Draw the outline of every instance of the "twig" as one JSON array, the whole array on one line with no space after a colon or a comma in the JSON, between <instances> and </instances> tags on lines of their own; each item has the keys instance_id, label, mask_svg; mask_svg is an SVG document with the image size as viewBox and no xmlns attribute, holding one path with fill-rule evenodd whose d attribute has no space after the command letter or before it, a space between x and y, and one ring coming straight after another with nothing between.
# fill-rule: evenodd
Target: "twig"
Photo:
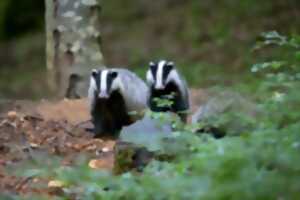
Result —
<instances>
[{"instance_id":1,"label":"twig","mask_svg":"<svg viewBox=\"0 0 300 200\"><path fill-rule=\"evenodd\" d=\"M24 179L22 179L19 181L18 182L15 187L16 190L18 191L32 179L33 179L33 176L29 176L31 177L28 177Z\"/></svg>"},{"instance_id":2,"label":"twig","mask_svg":"<svg viewBox=\"0 0 300 200\"><path fill-rule=\"evenodd\" d=\"M83 124L90 122L91 122L91 119L88 120L80 122L75 125L74 124L74 128L76 128Z\"/></svg>"}]
</instances>

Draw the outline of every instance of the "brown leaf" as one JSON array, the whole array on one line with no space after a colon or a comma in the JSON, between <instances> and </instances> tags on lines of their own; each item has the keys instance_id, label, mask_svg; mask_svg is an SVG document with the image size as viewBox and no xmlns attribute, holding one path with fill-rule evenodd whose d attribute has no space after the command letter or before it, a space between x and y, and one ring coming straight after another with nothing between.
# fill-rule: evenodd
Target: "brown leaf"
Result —
<instances>
[{"instance_id":1,"label":"brown leaf","mask_svg":"<svg viewBox=\"0 0 300 200\"><path fill-rule=\"evenodd\" d=\"M90 168L95 169L110 169L111 167L111 162L108 162L108 160L100 159L94 159L90 160L89 164L88 164Z\"/></svg>"},{"instance_id":2,"label":"brown leaf","mask_svg":"<svg viewBox=\"0 0 300 200\"><path fill-rule=\"evenodd\" d=\"M33 148L36 148L40 146L39 144L32 142L30 142L30 146Z\"/></svg>"},{"instance_id":3,"label":"brown leaf","mask_svg":"<svg viewBox=\"0 0 300 200\"><path fill-rule=\"evenodd\" d=\"M15 111L10 111L7 113L7 117L11 120L15 120L17 117L17 112Z\"/></svg>"},{"instance_id":4,"label":"brown leaf","mask_svg":"<svg viewBox=\"0 0 300 200\"><path fill-rule=\"evenodd\" d=\"M103 147L105 148L102 148L102 152L104 152L105 153L110 151L111 150L107 147Z\"/></svg>"},{"instance_id":5,"label":"brown leaf","mask_svg":"<svg viewBox=\"0 0 300 200\"><path fill-rule=\"evenodd\" d=\"M60 188L65 186L65 185L62 181L56 180L52 180L48 182L48 186L49 188L53 187L57 187Z\"/></svg>"}]
</instances>

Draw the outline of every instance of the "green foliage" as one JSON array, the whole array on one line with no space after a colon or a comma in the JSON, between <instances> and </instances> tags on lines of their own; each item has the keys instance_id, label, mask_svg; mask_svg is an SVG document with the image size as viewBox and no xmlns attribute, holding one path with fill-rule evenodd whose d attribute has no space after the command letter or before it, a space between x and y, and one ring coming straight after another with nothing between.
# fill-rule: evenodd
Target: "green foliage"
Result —
<instances>
[{"instance_id":1,"label":"green foliage","mask_svg":"<svg viewBox=\"0 0 300 200\"><path fill-rule=\"evenodd\" d=\"M155 102L156 106L161 107L165 107L169 108L173 105L173 101L171 101L172 97L173 99L175 94L168 94L170 95L165 95L161 97L163 98L154 98L153 101Z\"/></svg>"},{"instance_id":2,"label":"green foliage","mask_svg":"<svg viewBox=\"0 0 300 200\"><path fill-rule=\"evenodd\" d=\"M300 143L300 138L297 132L300 127L298 124L282 131L270 130L264 130L258 131L246 137L241 137L227 138L220 140L216 140L207 136L199 137L188 132L176 134L176 142L171 149L168 144L164 145L164 149L176 156L176 160L169 162L154 161L148 165L142 174L138 175L129 172L118 176L113 176L105 172L91 170L83 164L81 167L73 168L59 168L55 170L55 176L68 185L65 189L66 195L75 194L84 199L132 199L136 198L143 199L233 199L277 199L279 196L285 199L294 199L300 194L298 188L300 182L298 178L300 167L300 162L298 158Z\"/></svg>"}]
</instances>

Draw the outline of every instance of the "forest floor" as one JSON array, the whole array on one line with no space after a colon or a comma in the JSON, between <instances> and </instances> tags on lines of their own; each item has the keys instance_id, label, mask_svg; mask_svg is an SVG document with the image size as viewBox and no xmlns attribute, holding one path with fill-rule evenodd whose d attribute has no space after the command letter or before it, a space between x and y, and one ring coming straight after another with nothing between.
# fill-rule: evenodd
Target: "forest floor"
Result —
<instances>
[{"instance_id":1,"label":"forest floor","mask_svg":"<svg viewBox=\"0 0 300 200\"><path fill-rule=\"evenodd\" d=\"M51 187L51 181L34 178L34 176L23 178L12 175L17 170L24 169L26 163L40 159L42 162L50 160L51 156L59 157L61 166L69 166L73 164L82 156L88 160L88 164L91 168L98 169L112 170L114 163L114 152L113 152L115 141L111 139L94 139L92 133L86 131L86 127L91 129L92 125L89 121L88 105L86 100L65 100L53 102L45 101L34 102L30 101L18 101L8 102L0 106L0 194L4 193L25 195L31 193L52 195L59 192L56 187ZM205 100L205 96L202 90L191 90L192 111ZM40 186L38 190L36 185Z\"/></svg>"}]
</instances>

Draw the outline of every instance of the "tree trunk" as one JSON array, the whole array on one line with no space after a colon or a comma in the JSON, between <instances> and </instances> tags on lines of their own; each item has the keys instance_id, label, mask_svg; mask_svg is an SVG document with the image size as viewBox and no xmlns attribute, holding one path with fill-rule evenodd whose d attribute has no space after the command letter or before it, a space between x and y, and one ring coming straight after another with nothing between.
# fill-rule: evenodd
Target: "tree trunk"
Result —
<instances>
[{"instance_id":1,"label":"tree trunk","mask_svg":"<svg viewBox=\"0 0 300 200\"><path fill-rule=\"evenodd\" d=\"M49 86L51 90L57 93L61 96L65 96L69 98L75 98L87 96L87 91L89 80L90 69L103 67L103 58L100 49L101 37L99 29L99 16L101 8L97 0L45 0L46 10L46 18L47 56L47 67L49 74Z\"/></svg>"}]
</instances>

